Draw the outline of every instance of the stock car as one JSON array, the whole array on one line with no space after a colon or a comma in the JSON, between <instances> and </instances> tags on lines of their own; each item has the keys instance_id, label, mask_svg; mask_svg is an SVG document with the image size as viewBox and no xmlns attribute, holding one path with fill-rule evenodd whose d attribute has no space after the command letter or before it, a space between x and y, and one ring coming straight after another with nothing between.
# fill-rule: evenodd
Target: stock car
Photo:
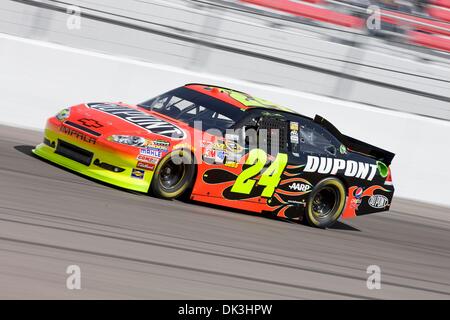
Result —
<instances>
[{"instance_id":1,"label":"stock car","mask_svg":"<svg viewBox=\"0 0 450 320\"><path fill-rule=\"evenodd\" d=\"M200 202L264 214L271 214L280 218L306 222L313 227L328 228L338 220L388 210L394 194L390 166L395 154L343 134L325 119L317 115L312 119L289 109L239 91L207 84L187 84L137 105L121 103L84 103L64 109L47 121L43 142L32 150L37 156L92 178L120 187L167 199L185 198Z\"/></svg>"}]
</instances>

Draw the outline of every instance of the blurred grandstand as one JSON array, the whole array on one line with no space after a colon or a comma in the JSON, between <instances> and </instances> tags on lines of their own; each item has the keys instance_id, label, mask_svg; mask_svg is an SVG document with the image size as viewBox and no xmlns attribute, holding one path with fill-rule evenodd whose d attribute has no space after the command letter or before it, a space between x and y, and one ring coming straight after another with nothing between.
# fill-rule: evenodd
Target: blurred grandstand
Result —
<instances>
[{"instance_id":1,"label":"blurred grandstand","mask_svg":"<svg viewBox=\"0 0 450 320\"><path fill-rule=\"evenodd\" d=\"M413 1L401 0L397 1L393 0L349 0L345 1L329 0L306 0L302 1L282 0L241 0L237 2L250 4L290 14L297 17L327 24L346 27L358 30L365 30L372 35L389 37L393 40L403 40L407 43L434 49L450 52L450 23L450 0L421 0ZM380 29L371 29L366 22L369 16L375 13L374 7L379 9Z\"/></svg>"},{"instance_id":2,"label":"blurred grandstand","mask_svg":"<svg viewBox=\"0 0 450 320\"><path fill-rule=\"evenodd\" d=\"M3 0L0 5L0 32L153 62L255 82L288 88L446 120L450 120L450 0L380 0L302 0L175 0L171 1L153 0L125 0L119 1L97 0ZM67 28L67 19L73 5L81 9L81 24L79 29Z\"/></svg>"}]
</instances>

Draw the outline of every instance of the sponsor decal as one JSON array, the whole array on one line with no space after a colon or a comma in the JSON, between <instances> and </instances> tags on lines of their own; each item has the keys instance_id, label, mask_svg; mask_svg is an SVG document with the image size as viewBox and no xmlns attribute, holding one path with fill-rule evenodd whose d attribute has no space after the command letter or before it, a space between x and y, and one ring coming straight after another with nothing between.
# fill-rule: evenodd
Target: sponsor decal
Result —
<instances>
[{"instance_id":1,"label":"sponsor decal","mask_svg":"<svg viewBox=\"0 0 450 320\"><path fill-rule=\"evenodd\" d=\"M216 150L215 150L208 148L204 150L204 158L215 159L216 155Z\"/></svg>"},{"instance_id":2,"label":"sponsor decal","mask_svg":"<svg viewBox=\"0 0 450 320\"><path fill-rule=\"evenodd\" d=\"M216 142L204 140L202 142L202 147L205 148L215 150L221 150L225 151L226 150L226 146L224 143L218 142Z\"/></svg>"},{"instance_id":3,"label":"sponsor decal","mask_svg":"<svg viewBox=\"0 0 450 320\"><path fill-rule=\"evenodd\" d=\"M145 175L145 171L144 170L136 169L132 169L131 176L133 178L139 179L141 180L143 179Z\"/></svg>"},{"instance_id":4,"label":"sponsor decal","mask_svg":"<svg viewBox=\"0 0 450 320\"><path fill-rule=\"evenodd\" d=\"M203 158L206 163L212 164L214 163L218 164L218 163L222 164L224 162L226 154L225 151L220 151L211 149L207 149L204 151Z\"/></svg>"},{"instance_id":5,"label":"sponsor decal","mask_svg":"<svg viewBox=\"0 0 450 320\"><path fill-rule=\"evenodd\" d=\"M310 190L311 189L311 185L300 183L293 183L288 186L290 190L305 192Z\"/></svg>"},{"instance_id":6,"label":"sponsor decal","mask_svg":"<svg viewBox=\"0 0 450 320\"><path fill-rule=\"evenodd\" d=\"M154 149L158 149L162 151L167 151L169 146L170 146L170 142L163 140L151 140L147 142L146 147L149 147Z\"/></svg>"},{"instance_id":7,"label":"sponsor decal","mask_svg":"<svg viewBox=\"0 0 450 320\"><path fill-rule=\"evenodd\" d=\"M205 159L210 159L217 163L223 163L224 160L226 155L226 151L225 153L226 148L225 144L217 142L203 141L202 140L202 144L204 148L203 157Z\"/></svg>"},{"instance_id":8,"label":"sponsor decal","mask_svg":"<svg viewBox=\"0 0 450 320\"><path fill-rule=\"evenodd\" d=\"M225 158L225 151L216 151L215 161L218 162L223 163L223 162Z\"/></svg>"},{"instance_id":9,"label":"sponsor decal","mask_svg":"<svg viewBox=\"0 0 450 320\"><path fill-rule=\"evenodd\" d=\"M298 122L290 122L290 130L293 131L299 131L299 126Z\"/></svg>"},{"instance_id":10,"label":"sponsor decal","mask_svg":"<svg viewBox=\"0 0 450 320\"><path fill-rule=\"evenodd\" d=\"M234 161L226 161L224 164L225 166L233 168L237 168L238 167L238 163Z\"/></svg>"},{"instance_id":11,"label":"sponsor decal","mask_svg":"<svg viewBox=\"0 0 450 320\"><path fill-rule=\"evenodd\" d=\"M162 156L162 151L158 149L152 148L141 148L140 150L140 154L142 155L146 155L152 157L160 159Z\"/></svg>"},{"instance_id":12,"label":"sponsor decal","mask_svg":"<svg viewBox=\"0 0 450 320\"><path fill-rule=\"evenodd\" d=\"M364 192L363 188L359 187L354 191L353 198L351 198L350 204L351 208L356 210L358 209L360 204L361 204L363 193Z\"/></svg>"},{"instance_id":13,"label":"sponsor decal","mask_svg":"<svg viewBox=\"0 0 450 320\"><path fill-rule=\"evenodd\" d=\"M96 144L97 139L89 136L83 133L68 127L64 125L61 125L60 130L62 133L75 138L81 141L92 144Z\"/></svg>"},{"instance_id":14,"label":"sponsor decal","mask_svg":"<svg viewBox=\"0 0 450 320\"><path fill-rule=\"evenodd\" d=\"M298 197L307 193L311 192L313 187L311 183L305 179L299 177L289 176L287 171L288 169L282 173L282 177L287 177L284 179L282 179L277 187L276 192L280 195L284 195L288 197L294 197L295 200L298 200Z\"/></svg>"},{"instance_id":15,"label":"sponsor decal","mask_svg":"<svg viewBox=\"0 0 450 320\"><path fill-rule=\"evenodd\" d=\"M226 145L222 143L216 143L218 142L212 144L212 148L215 150L222 150L222 151L226 150Z\"/></svg>"},{"instance_id":16,"label":"sponsor decal","mask_svg":"<svg viewBox=\"0 0 450 320\"><path fill-rule=\"evenodd\" d=\"M356 192L354 194L355 198L359 199L361 198L363 193L363 189L360 187L356 190L354 191Z\"/></svg>"},{"instance_id":17,"label":"sponsor decal","mask_svg":"<svg viewBox=\"0 0 450 320\"><path fill-rule=\"evenodd\" d=\"M232 152L239 153L243 151L243 147L239 145L238 140L239 142L239 136L236 134L225 134L225 141L224 143L226 147L226 149Z\"/></svg>"},{"instance_id":18,"label":"sponsor decal","mask_svg":"<svg viewBox=\"0 0 450 320\"><path fill-rule=\"evenodd\" d=\"M113 115L122 119L145 129L152 133L168 137L181 139L186 137L185 132L177 126L173 124L153 116L140 110L120 105L112 104L89 104L90 108L104 112Z\"/></svg>"},{"instance_id":19,"label":"sponsor decal","mask_svg":"<svg viewBox=\"0 0 450 320\"><path fill-rule=\"evenodd\" d=\"M369 198L368 203L369 205L374 208L377 209L386 208L384 207L388 206L388 199L386 196L382 195L373 195Z\"/></svg>"},{"instance_id":20,"label":"sponsor decal","mask_svg":"<svg viewBox=\"0 0 450 320\"><path fill-rule=\"evenodd\" d=\"M299 143L298 131L291 131L290 134L290 141L291 143L295 143L295 144Z\"/></svg>"},{"instance_id":21,"label":"sponsor decal","mask_svg":"<svg viewBox=\"0 0 450 320\"><path fill-rule=\"evenodd\" d=\"M91 119L84 118L77 120L86 127L91 128L99 128L103 127L102 123L101 125L97 120Z\"/></svg>"},{"instance_id":22,"label":"sponsor decal","mask_svg":"<svg viewBox=\"0 0 450 320\"><path fill-rule=\"evenodd\" d=\"M56 117L59 121L63 121L67 119L68 117L69 119L70 113L70 109L63 109L63 110L59 112L56 116Z\"/></svg>"},{"instance_id":23,"label":"sponsor decal","mask_svg":"<svg viewBox=\"0 0 450 320\"><path fill-rule=\"evenodd\" d=\"M141 154L137 156L137 160L143 162L145 162L151 164L157 164L159 160L160 159L156 158L146 155Z\"/></svg>"},{"instance_id":24,"label":"sponsor decal","mask_svg":"<svg viewBox=\"0 0 450 320\"><path fill-rule=\"evenodd\" d=\"M207 148L215 150L226 150L226 146L224 143L220 142L215 142L206 140L202 140L202 144L201 144L203 148Z\"/></svg>"},{"instance_id":25,"label":"sponsor decal","mask_svg":"<svg viewBox=\"0 0 450 320\"><path fill-rule=\"evenodd\" d=\"M305 172L316 172L322 174L327 174L336 175L337 173L341 173L348 177L353 177L362 179L366 179L371 181L375 175L377 171L377 164L372 164L350 160L346 160L334 158L321 157L313 156L308 156L306 165L304 169Z\"/></svg>"},{"instance_id":26,"label":"sponsor decal","mask_svg":"<svg viewBox=\"0 0 450 320\"><path fill-rule=\"evenodd\" d=\"M152 163L138 161L137 164L137 168L139 168L147 170L153 171L155 167L155 164L150 164Z\"/></svg>"},{"instance_id":27,"label":"sponsor decal","mask_svg":"<svg viewBox=\"0 0 450 320\"><path fill-rule=\"evenodd\" d=\"M227 148L227 150L228 150L235 153L240 153L244 150L242 146L241 146L237 143L236 142L227 140L226 142L225 140L225 144Z\"/></svg>"}]
</instances>

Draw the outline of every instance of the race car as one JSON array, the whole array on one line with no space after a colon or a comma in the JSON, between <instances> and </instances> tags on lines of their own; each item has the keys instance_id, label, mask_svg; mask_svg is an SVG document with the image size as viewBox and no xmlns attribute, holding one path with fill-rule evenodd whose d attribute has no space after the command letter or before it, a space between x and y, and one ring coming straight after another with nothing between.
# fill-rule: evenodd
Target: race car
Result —
<instances>
[{"instance_id":1,"label":"race car","mask_svg":"<svg viewBox=\"0 0 450 320\"><path fill-rule=\"evenodd\" d=\"M264 214L271 214L280 218L301 221L319 228L328 228L338 220L388 210L391 204L394 191L390 167L395 154L342 134L329 122L317 114L313 119L283 107L239 91L207 84L187 84L137 105L121 103L84 103L64 109L47 121L43 142L32 151L38 156L92 178L120 187L167 199L184 198L220 206Z\"/></svg>"}]
</instances>

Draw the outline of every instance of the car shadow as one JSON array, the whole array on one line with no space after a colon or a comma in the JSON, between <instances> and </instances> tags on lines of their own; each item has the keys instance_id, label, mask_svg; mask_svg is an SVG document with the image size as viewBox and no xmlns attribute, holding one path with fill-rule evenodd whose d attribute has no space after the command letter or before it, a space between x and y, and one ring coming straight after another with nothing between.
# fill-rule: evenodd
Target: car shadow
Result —
<instances>
[{"instance_id":1,"label":"car shadow","mask_svg":"<svg viewBox=\"0 0 450 320\"><path fill-rule=\"evenodd\" d=\"M33 156L34 158L34 153L33 155L32 151L34 148L34 146L24 145L17 145L19 146L14 146L14 149L24 154L29 156Z\"/></svg>"},{"instance_id":2,"label":"car shadow","mask_svg":"<svg viewBox=\"0 0 450 320\"><path fill-rule=\"evenodd\" d=\"M240 209L225 207L222 206L209 203L205 203L198 201L187 199L180 199L179 201L186 203L198 205L208 208L235 213L241 214L249 216L267 218L265 219L275 220L287 223L299 224L299 222L287 219L280 218L275 216L268 213L257 213Z\"/></svg>"},{"instance_id":3,"label":"car shadow","mask_svg":"<svg viewBox=\"0 0 450 320\"><path fill-rule=\"evenodd\" d=\"M272 220L274 220L286 223L303 225L310 227L305 221L292 220L278 217L272 214L268 213L256 213L243 210L239 209L223 207L223 206L195 201L188 199L183 199L182 202L187 203L199 205L210 208L236 213L243 214L248 216L261 217ZM337 230L352 231L361 232L361 230L354 227L341 221L337 221L335 224L327 229Z\"/></svg>"},{"instance_id":4,"label":"car shadow","mask_svg":"<svg viewBox=\"0 0 450 320\"><path fill-rule=\"evenodd\" d=\"M131 194L142 195L146 195L146 194L126 189L98 180L94 179L62 166L37 156L32 151L35 146L25 145L18 145L13 148L19 152L26 155L55 167L93 182L116 190L123 191ZM217 205L195 201L188 199L179 199L180 202L198 205L205 207L247 215L248 216L261 217L272 220L275 220L286 223L294 224L307 225L302 221L296 221L277 217L269 213L263 213L263 214L251 212L239 209L229 208ZM340 221L339 221L329 228L329 229L361 232L361 230Z\"/></svg>"},{"instance_id":5,"label":"car shadow","mask_svg":"<svg viewBox=\"0 0 450 320\"><path fill-rule=\"evenodd\" d=\"M337 221L335 224L328 228L330 229L339 230L354 231L361 232L361 230L352 226L341 221Z\"/></svg>"}]
</instances>

